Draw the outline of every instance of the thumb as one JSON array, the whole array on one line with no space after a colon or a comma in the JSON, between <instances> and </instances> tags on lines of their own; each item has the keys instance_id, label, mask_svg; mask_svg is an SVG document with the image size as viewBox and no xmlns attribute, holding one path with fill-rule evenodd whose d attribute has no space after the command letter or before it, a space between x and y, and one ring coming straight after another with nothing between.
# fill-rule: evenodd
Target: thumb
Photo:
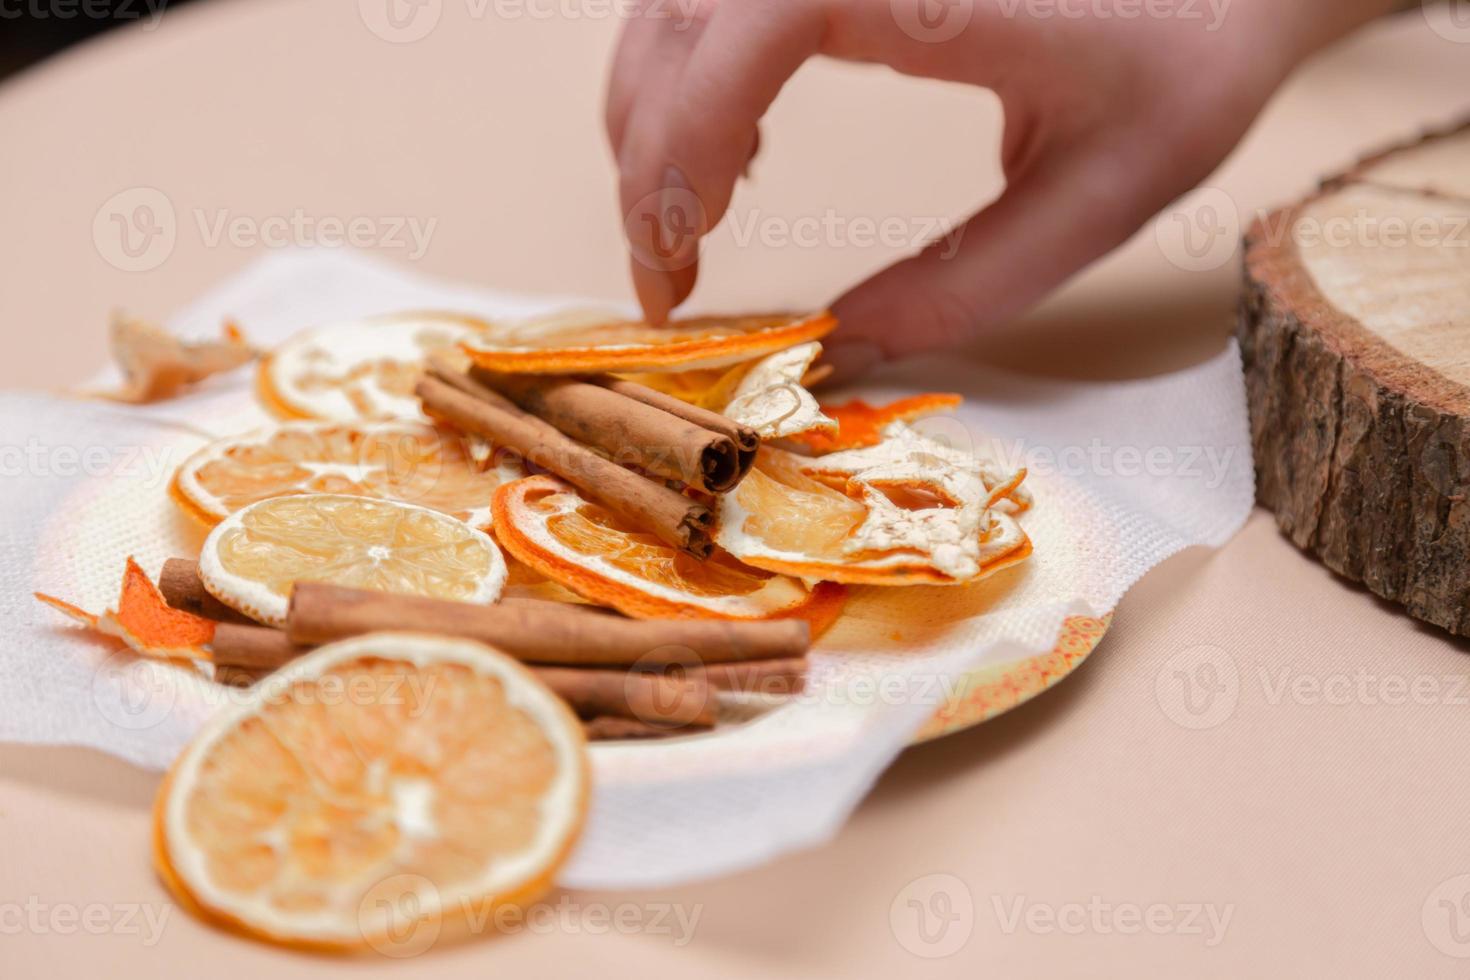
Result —
<instances>
[{"instance_id":1,"label":"thumb","mask_svg":"<svg viewBox=\"0 0 1470 980\"><path fill-rule=\"evenodd\" d=\"M824 359L834 367L833 382L851 380L883 362L963 343L1022 313L1063 281L1126 239L1146 218L1147 210L1136 202L1138 175L1100 153L1065 158L1056 153L1017 176L996 201L919 253L883 270L843 295L832 307L841 325L824 343Z\"/></svg>"}]
</instances>

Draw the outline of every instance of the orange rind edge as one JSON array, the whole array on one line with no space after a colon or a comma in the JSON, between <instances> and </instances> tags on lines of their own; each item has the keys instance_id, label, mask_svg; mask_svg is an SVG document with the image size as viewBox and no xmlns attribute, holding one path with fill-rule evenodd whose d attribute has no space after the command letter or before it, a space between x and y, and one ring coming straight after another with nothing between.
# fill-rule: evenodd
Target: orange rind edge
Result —
<instances>
[{"instance_id":1,"label":"orange rind edge","mask_svg":"<svg viewBox=\"0 0 1470 980\"><path fill-rule=\"evenodd\" d=\"M593 371L629 371L656 367L663 368L730 358L740 361L750 360L825 336L839 325L831 313L824 311L800 319L787 325L752 333L738 333L722 338L677 342L660 345L635 345L616 347L577 347L507 350L485 350L461 343L461 348L477 366L494 371L545 374Z\"/></svg>"}]
</instances>

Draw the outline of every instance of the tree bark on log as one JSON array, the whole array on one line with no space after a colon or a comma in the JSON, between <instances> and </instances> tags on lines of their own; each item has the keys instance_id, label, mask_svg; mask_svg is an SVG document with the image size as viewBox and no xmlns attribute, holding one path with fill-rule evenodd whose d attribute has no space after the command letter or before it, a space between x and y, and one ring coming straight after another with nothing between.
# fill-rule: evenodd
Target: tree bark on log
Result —
<instances>
[{"instance_id":1,"label":"tree bark on log","mask_svg":"<svg viewBox=\"0 0 1470 980\"><path fill-rule=\"evenodd\" d=\"M1329 568L1406 607L1411 615L1460 635L1470 635L1470 124L1371 157L1306 200L1257 220L1246 237L1245 283L1238 328L1244 365L1260 500L1295 544L1317 555Z\"/></svg>"}]
</instances>

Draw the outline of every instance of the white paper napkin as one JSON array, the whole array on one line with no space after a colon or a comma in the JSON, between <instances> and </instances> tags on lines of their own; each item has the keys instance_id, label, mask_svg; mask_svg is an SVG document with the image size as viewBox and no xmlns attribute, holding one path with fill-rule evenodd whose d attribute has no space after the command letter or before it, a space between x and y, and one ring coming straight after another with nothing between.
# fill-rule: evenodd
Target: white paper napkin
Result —
<instances>
[{"instance_id":1,"label":"white paper napkin","mask_svg":"<svg viewBox=\"0 0 1470 980\"><path fill-rule=\"evenodd\" d=\"M1238 353L1233 345L1207 364L1171 376L1120 384L1059 383L1006 375L953 356L913 363L854 393L875 401L918 391L959 391L967 401L956 417L926 423L951 441L968 442L1012 465L1027 464L1037 504L1022 520L1036 547L1031 562L970 589L856 589L844 617L814 650L813 678L802 696L748 724L689 740L595 746L596 794L586 834L562 882L577 887L659 886L736 870L832 837L875 779L969 669L1051 650L1066 616L1107 614L1140 575L1188 545L1220 546L1243 524L1253 501L1253 474ZM0 738L17 742L87 744L153 769L166 766L205 717L232 694L195 674L129 657L67 625L30 595L41 589L99 611L114 599L124 559L133 554L152 575L170 555L196 553L203 536L173 505L165 492L174 467L207 439L267 423L252 399L249 372L240 372L175 401L142 409L32 395L0 394L0 501L7 527L0 541L0 616L11 639L0 659ZM235 317L253 342L267 346L316 321L405 309L452 308L493 318L529 314L567 302L436 283L348 253L317 251L273 255L213 290L169 322L187 336L215 336L224 317Z\"/></svg>"}]
</instances>

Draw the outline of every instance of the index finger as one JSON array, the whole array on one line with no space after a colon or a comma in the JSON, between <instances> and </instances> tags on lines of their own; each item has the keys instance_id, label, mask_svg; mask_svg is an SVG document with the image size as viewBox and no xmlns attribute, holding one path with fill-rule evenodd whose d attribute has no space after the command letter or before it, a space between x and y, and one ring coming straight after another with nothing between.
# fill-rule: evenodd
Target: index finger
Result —
<instances>
[{"instance_id":1,"label":"index finger","mask_svg":"<svg viewBox=\"0 0 1470 980\"><path fill-rule=\"evenodd\" d=\"M652 112L636 104L628 113L621 157L620 192L635 284L649 322L660 322L691 290L700 241L723 216L756 142L758 122L794 71L821 47L825 17L817 6L801 0L744 0L720 5L701 34L669 92L638 94Z\"/></svg>"}]
</instances>

